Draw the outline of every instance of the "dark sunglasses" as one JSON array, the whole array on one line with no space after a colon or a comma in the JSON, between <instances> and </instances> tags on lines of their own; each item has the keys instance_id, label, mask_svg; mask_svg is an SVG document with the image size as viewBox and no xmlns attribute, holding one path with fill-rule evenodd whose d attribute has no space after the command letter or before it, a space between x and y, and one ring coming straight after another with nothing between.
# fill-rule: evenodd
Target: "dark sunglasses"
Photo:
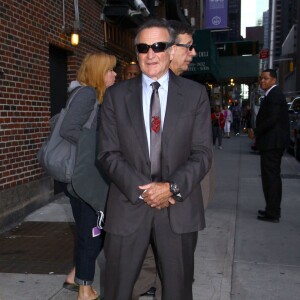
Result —
<instances>
[{"instance_id":1,"label":"dark sunglasses","mask_svg":"<svg viewBox=\"0 0 300 300\"><path fill-rule=\"evenodd\" d=\"M153 45L144 44L146 43L141 43L136 45L136 50L137 48L138 53L144 53L142 54L148 53L148 52L150 48L152 49L154 53L158 53L166 51L165 50L173 45L173 43L165 42L158 42L156 43L151 44Z\"/></svg>"},{"instance_id":2,"label":"dark sunglasses","mask_svg":"<svg viewBox=\"0 0 300 300\"><path fill-rule=\"evenodd\" d=\"M189 51L193 51L191 50L195 49L195 45L191 44L176 44L176 46L183 47L187 48Z\"/></svg>"}]
</instances>

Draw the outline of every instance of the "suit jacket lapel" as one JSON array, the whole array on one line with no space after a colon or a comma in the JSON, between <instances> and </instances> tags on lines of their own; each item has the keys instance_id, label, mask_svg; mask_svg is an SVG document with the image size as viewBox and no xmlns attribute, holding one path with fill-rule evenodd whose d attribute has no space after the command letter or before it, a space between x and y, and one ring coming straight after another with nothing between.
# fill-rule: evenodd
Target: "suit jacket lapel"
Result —
<instances>
[{"instance_id":1,"label":"suit jacket lapel","mask_svg":"<svg viewBox=\"0 0 300 300\"><path fill-rule=\"evenodd\" d=\"M169 138L176 132L176 128L179 123L178 121L183 110L184 98L179 84L176 75L170 70L170 75L168 91L167 105L164 123L162 139L162 143L165 144L167 143Z\"/></svg>"},{"instance_id":2,"label":"suit jacket lapel","mask_svg":"<svg viewBox=\"0 0 300 300\"><path fill-rule=\"evenodd\" d=\"M148 145L144 120L143 114L142 95L142 84L141 75L135 79L131 81L128 92L125 98L127 108L130 119L135 132L142 150L145 156L145 159L149 159Z\"/></svg>"}]
</instances>

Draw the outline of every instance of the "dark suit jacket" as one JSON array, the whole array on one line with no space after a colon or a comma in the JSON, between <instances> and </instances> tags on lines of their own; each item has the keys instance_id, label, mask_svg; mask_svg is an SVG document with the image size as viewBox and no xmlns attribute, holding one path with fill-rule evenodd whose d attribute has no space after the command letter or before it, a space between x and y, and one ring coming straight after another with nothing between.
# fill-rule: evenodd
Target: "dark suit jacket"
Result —
<instances>
[{"instance_id":1,"label":"dark suit jacket","mask_svg":"<svg viewBox=\"0 0 300 300\"><path fill-rule=\"evenodd\" d=\"M125 236L131 234L142 224L145 217L151 208L139 198L141 191L138 186L151 182L149 154L142 108L142 76L133 79L121 82L107 89L104 98L101 114L100 143L98 159L111 180L111 184L107 204L105 230L111 233ZM210 107L205 87L195 82L176 76L170 70L170 76L166 112L162 137L162 175L163 181L172 180L178 184L184 201L169 207L170 224L174 232L179 233L193 232L203 229L205 225L203 205L200 182L210 168L212 158L211 137Z\"/></svg>"},{"instance_id":2,"label":"dark suit jacket","mask_svg":"<svg viewBox=\"0 0 300 300\"><path fill-rule=\"evenodd\" d=\"M256 129L254 129L256 140L256 145L259 150L282 149L288 146L289 140L289 120L287 103L285 98L279 87L275 86L268 94L264 99L261 104L256 120Z\"/></svg>"}]
</instances>

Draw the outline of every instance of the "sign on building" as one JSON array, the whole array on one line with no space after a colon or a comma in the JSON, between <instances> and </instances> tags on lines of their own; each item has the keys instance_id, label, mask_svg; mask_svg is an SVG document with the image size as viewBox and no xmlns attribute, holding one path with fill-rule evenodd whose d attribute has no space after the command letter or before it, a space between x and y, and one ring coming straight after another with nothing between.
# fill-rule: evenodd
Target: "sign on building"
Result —
<instances>
[{"instance_id":1,"label":"sign on building","mask_svg":"<svg viewBox=\"0 0 300 300\"><path fill-rule=\"evenodd\" d=\"M269 49L262 49L259 53L259 58L261 59L265 59L269 58Z\"/></svg>"},{"instance_id":2,"label":"sign on building","mask_svg":"<svg viewBox=\"0 0 300 300\"><path fill-rule=\"evenodd\" d=\"M206 0L206 13L205 17L206 21L206 29L218 29L227 28L228 26L228 0Z\"/></svg>"}]
</instances>

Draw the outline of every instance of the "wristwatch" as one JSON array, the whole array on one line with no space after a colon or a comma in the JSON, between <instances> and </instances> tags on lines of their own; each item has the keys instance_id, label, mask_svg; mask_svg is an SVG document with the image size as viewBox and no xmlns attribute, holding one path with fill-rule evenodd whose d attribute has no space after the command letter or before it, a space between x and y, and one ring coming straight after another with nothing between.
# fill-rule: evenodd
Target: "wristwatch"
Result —
<instances>
[{"instance_id":1,"label":"wristwatch","mask_svg":"<svg viewBox=\"0 0 300 300\"><path fill-rule=\"evenodd\" d=\"M179 202L183 201L182 196L181 198L180 190L178 186L175 182L171 181L169 181L170 187L170 192L173 194L172 197L175 201L179 201Z\"/></svg>"},{"instance_id":2,"label":"wristwatch","mask_svg":"<svg viewBox=\"0 0 300 300\"><path fill-rule=\"evenodd\" d=\"M174 195L178 195L176 194L180 193L179 187L178 186L175 182L169 181L170 185L170 192Z\"/></svg>"}]
</instances>

